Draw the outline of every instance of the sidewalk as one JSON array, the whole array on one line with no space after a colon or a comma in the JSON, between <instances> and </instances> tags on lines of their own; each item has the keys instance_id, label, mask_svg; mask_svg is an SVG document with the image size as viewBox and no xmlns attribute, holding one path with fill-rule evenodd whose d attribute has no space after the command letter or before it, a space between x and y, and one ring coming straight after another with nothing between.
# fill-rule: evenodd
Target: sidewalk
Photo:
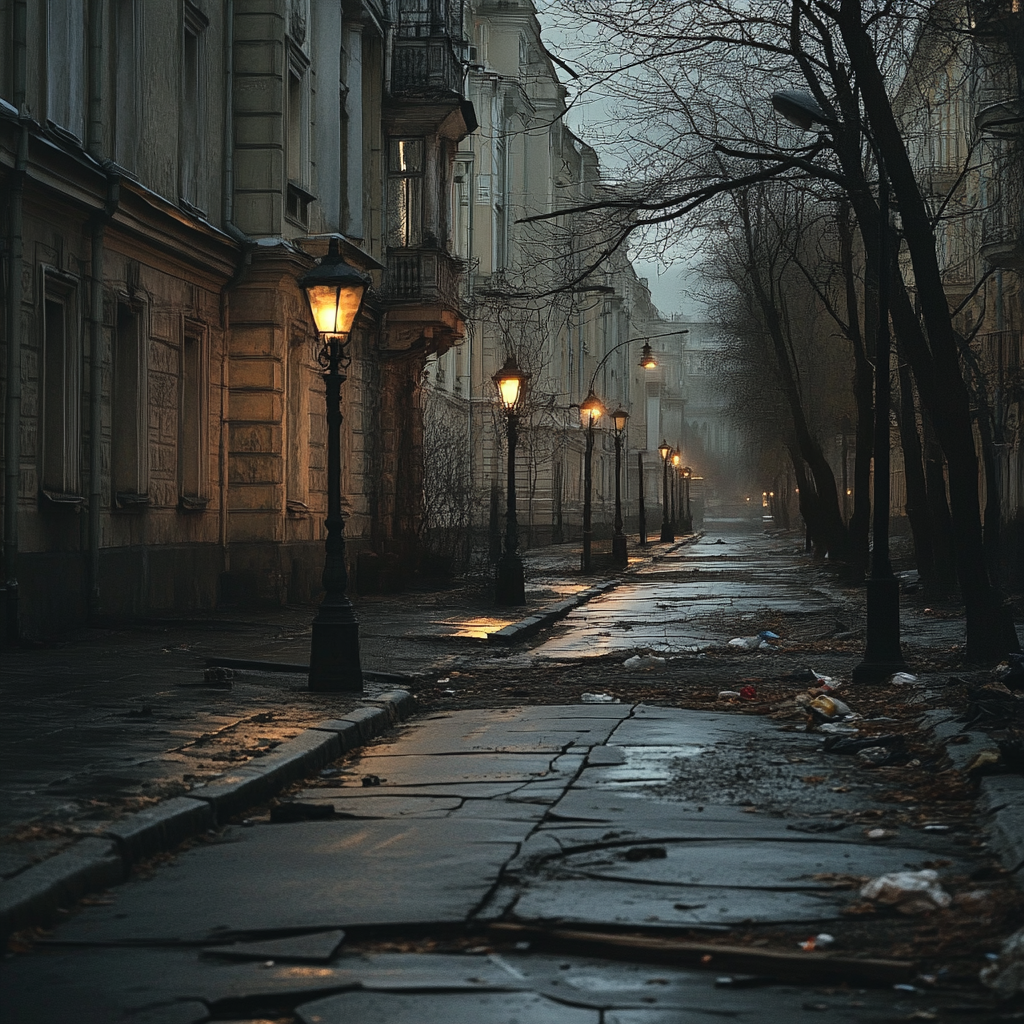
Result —
<instances>
[{"instance_id":1,"label":"sidewalk","mask_svg":"<svg viewBox=\"0 0 1024 1024\"><path fill-rule=\"evenodd\" d=\"M302 674L246 671L204 686L206 660L241 659L307 664L313 608L290 608L265 613L217 612L189 618L152 619L118 629L82 629L38 647L6 652L0 691L4 712L0 733L0 878L10 878L85 835L100 831L122 816L184 794L224 772L264 756L318 721L341 717L369 703L345 694L310 694ZM450 588L356 599L367 698L400 685L405 677L432 679L467 651L486 651L489 634L504 630L525 635L534 630L537 612L554 607L551 622L589 594L595 580L578 574L578 548L566 545L527 551L527 607L501 610L488 605L488 573L474 573ZM633 553L631 568L644 565L666 545L653 545L645 553Z\"/></svg>"}]
</instances>

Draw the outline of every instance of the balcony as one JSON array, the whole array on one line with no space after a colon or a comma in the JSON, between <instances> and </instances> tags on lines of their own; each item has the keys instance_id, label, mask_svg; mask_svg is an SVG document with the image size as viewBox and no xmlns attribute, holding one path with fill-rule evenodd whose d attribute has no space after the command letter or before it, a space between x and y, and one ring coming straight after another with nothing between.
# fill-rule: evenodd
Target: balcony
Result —
<instances>
[{"instance_id":1,"label":"balcony","mask_svg":"<svg viewBox=\"0 0 1024 1024\"><path fill-rule=\"evenodd\" d=\"M464 319L460 304L459 289L463 268L461 261L441 250L434 248L390 249L386 258L386 271L381 292L387 312L387 348L400 349L422 342L428 354L440 354L461 340L465 330Z\"/></svg>"},{"instance_id":2,"label":"balcony","mask_svg":"<svg viewBox=\"0 0 1024 1024\"><path fill-rule=\"evenodd\" d=\"M392 74L392 94L396 96L438 97L443 96L460 96L462 89L462 71L460 62L455 53L451 38L447 35L435 35L424 38L395 38L394 43Z\"/></svg>"}]
</instances>

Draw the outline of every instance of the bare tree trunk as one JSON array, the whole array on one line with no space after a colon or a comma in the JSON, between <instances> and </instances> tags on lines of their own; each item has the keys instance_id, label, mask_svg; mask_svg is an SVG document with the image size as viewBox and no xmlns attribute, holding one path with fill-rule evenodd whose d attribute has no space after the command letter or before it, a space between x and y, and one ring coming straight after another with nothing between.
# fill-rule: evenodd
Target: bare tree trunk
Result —
<instances>
[{"instance_id":1,"label":"bare tree trunk","mask_svg":"<svg viewBox=\"0 0 1024 1024\"><path fill-rule=\"evenodd\" d=\"M916 413L910 371L906 364L901 363L899 369L900 399L898 421L903 452L907 496L906 510L914 541L916 565L923 585L927 588L935 587L936 570L923 461L921 440L917 430Z\"/></svg>"}]
</instances>

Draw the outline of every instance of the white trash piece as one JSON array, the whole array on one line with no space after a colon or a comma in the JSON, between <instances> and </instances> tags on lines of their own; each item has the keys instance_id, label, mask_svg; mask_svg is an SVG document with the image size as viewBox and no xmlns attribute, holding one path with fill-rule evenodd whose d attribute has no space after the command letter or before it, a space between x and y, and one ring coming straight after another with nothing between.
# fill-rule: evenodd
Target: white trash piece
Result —
<instances>
[{"instance_id":1,"label":"white trash piece","mask_svg":"<svg viewBox=\"0 0 1024 1024\"><path fill-rule=\"evenodd\" d=\"M916 682L918 677L912 673L904 672L897 672L891 677L890 682L892 684L907 684Z\"/></svg>"},{"instance_id":2,"label":"white trash piece","mask_svg":"<svg viewBox=\"0 0 1024 1024\"><path fill-rule=\"evenodd\" d=\"M617 703L617 699L611 695L606 693L597 693L583 692L580 699L584 703Z\"/></svg>"},{"instance_id":3,"label":"white trash piece","mask_svg":"<svg viewBox=\"0 0 1024 1024\"><path fill-rule=\"evenodd\" d=\"M663 665L667 662L665 658L653 655L634 655L628 659L623 663L623 667L630 671Z\"/></svg>"},{"instance_id":4,"label":"white trash piece","mask_svg":"<svg viewBox=\"0 0 1024 1024\"><path fill-rule=\"evenodd\" d=\"M729 646L732 646L748 650L758 649L761 645L762 641L760 637L755 636L753 637L740 637L734 638L729 641Z\"/></svg>"},{"instance_id":5,"label":"white trash piece","mask_svg":"<svg viewBox=\"0 0 1024 1024\"><path fill-rule=\"evenodd\" d=\"M918 871L901 871L884 874L866 883L860 890L861 897L884 905L915 905L914 909L922 910L948 907L951 903L951 898L938 883L938 873L930 868Z\"/></svg>"},{"instance_id":6,"label":"white trash piece","mask_svg":"<svg viewBox=\"0 0 1024 1024\"><path fill-rule=\"evenodd\" d=\"M997 959L980 972L980 979L983 984L992 989L1003 999L1009 999L1016 995L1024 993L1024 927L1010 936L1004 943Z\"/></svg>"},{"instance_id":7,"label":"white trash piece","mask_svg":"<svg viewBox=\"0 0 1024 1024\"><path fill-rule=\"evenodd\" d=\"M853 735L858 733L859 729L855 726L841 723L828 722L818 726L818 732L835 735Z\"/></svg>"},{"instance_id":8,"label":"white trash piece","mask_svg":"<svg viewBox=\"0 0 1024 1024\"><path fill-rule=\"evenodd\" d=\"M718 700L739 699L741 695L738 691L730 690L723 690L718 693Z\"/></svg>"}]
</instances>

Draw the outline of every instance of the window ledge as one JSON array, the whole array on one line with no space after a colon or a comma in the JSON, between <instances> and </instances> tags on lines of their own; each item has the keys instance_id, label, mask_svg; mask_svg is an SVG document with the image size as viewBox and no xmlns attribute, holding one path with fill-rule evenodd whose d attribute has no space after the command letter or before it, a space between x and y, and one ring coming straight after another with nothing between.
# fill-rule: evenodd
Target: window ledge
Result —
<instances>
[{"instance_id":1,"label":"window ledge","mask_svg":"<svg viewBox=\"0 0 1024 1024\"><path fill-rule=\"evenodd\" d=\"M115 495L115 504L117 509L129 512L141 512L152 503L148 493L128 492L117 492Z\"/></svg>"},{"instance_id":2,"label":"window ledge","mask_svg":"<svg viewBox=\"0 0 1024 1024\"><path fill-rule=\"evenodd\" d=\"M41 494L51 503L58 506L69 507L80 506L84 505L86 500L83 495L69 494L42 489Z\"/></svg>"},{"instance_id":3,"label":"window ledge","mask_svg":"<svg viewBox=\"0 0 1024 1024\"><path fill-rule=\"evenodd\" d=\"M182 511L203 511L208 507L210 499L196 496L192 496L180 495L178 508Z\"/></svg>"}]
</instances>

